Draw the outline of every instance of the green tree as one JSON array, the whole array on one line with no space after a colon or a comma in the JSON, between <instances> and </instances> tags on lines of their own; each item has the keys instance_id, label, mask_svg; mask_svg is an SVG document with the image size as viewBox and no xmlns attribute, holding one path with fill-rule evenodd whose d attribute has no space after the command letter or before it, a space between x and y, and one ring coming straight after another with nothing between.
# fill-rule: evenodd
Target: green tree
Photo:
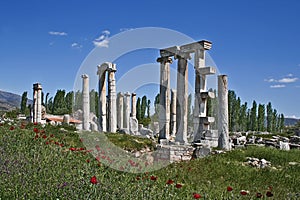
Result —
<instances>
[{"instance_id":1,"label":"green tree","mask_svg":"<svg viewBox=\"0 0 300 200\"><path fill-rule=\"evenodd\" d=\"M257 121L258 131L264 131L265 129L265 106L263 104L259 104L258 109L258 114Z\"/></svg>"},{"instance_id":2,"label":"green tree","mask_svg":"<svg viewBox=\"0 0 300 200\"><path fill-rule=\"evenodd\" d=\"M145 95L142 97L141 108L141 119L144 119L145 117L147 105L147 97Z\"/></svg>"},{"instance_id":3,"label":"green tree","mask_svg":"<svg viewBox=\"0 0 300 200\"><path fill-rule=\"evenodd\" d=\"M136 113L137 117L136 115L138 121L140 122L142 118L141 117L141 98L139 97L137 98L136 109Z\"/></svg>"},{"instance_id":4,"label":"green tree","mask_svg":"<svg viewBox=\"0 0 300 200\"><path fill-rule=\"evenodd\" d=\"M69 91L66 95L65 99L66 105L66 109L68 114L71 114L73 110L74 100L74 93L72 90L70 93Z\"/></svg>"},{"instance_id":5,"label":"green tree","mask_svg":"<svg viewBox=\"0 0 300 200\"><path fill-rule=\"evenodd\" d=\"M272 115L272 132L274 133L278 131L277 128L277 117L278 119L277 111L278 110L274 109Z\"/></svg>"},{"instance_id":6,"label":"green tree","mask_svg":"<svg viewBox=\"0 0 300 200\"><path fill-rule=\"evenodd\" d=\"M272 106L270 101L267 105L267 131L270 132L272 131L272 125L273 111Z\"/></svg>"},{"instance_id":7,"label":"green tree","mask_svg":"<svg viewBox=\"0 0 300 200\"><path fill-rule=\"evenodd\" d=\"M247 131L247 120L248 122L247 115L247 111L248 107L247 106L247 102L245 102L241 107L239 117L238 122L240 126L240 131Z\"/></svg>"},{"instance_id":8,"label":"green tree","mask_svg":"<svg viewBox=\"0 0 300 200\"><path fill-rule=\"evenodd\" d=\"M47 93L46 96L45 100L45 104L46 112L48 113L49 112L48 103L49 95L51 94Z\"/></svg>"},{"instance_id":9,"label":"green tree","mask_svg":"<svg viewBox=\"0 0 300 200\"><path fill-rule=\"evenodd\" d=\"M78 91L75 92L75 98L74 111L76 111L80 109L82 109L82 102L83 104L82 97L83 99L82 94L82 92L78 90Z\"/></svg>"},{"instance_id":10,"label":"green tree","mask_svg":"<svg viewBox=\"0 0 300 200\"><path fill-rule=\"evenodd\" d=\"M257 104L255 100L254 99L250 113L250 130L255 131L257 130Z\"/></svg>"},{"instance_id":11,"label":"green tree","mask_svg":"<svg viewBox=\"0 0 300 200\"><path fill-rule=\"evenodd\" d=\"M228 113L229 127L229 131L233 131L233 127L235 126L234 122L235 123L234 117L236 116L234 116L235 112L234 114L234 109L236 101L236 95L234 91L233 90L229 90L228 93Z\"/></svg>"},{"instance_id":12,"label":"green tree","mask_svg":"<svg viewBox=\"0 0 300 200\"><path fill-rule=\"evenodd\" d=\"M283 130L285 126L284 123L285 121L284 114L281 114L280 116L280 120L279 125L280 123L279 128L280 133L282 133Z\"/></svg>"},{"instance_id":13,"label":"green tree","mask_svg":"<svg viewBox=\"0 0 300 200\"><path fill-rule=\"evenodd\" d=\"M21 100L21 105L20 106L21 110L19 111L23 114L26 114L27 104L27 100L28 100L27 96L27 92L23 92Z\"/></svg>"},{"instance_id":14,"label":"green tree","mask_svg":"<svg viewBox=\"0 0 300 200\"><path fill-rule=\"evenodd\" d=\"M65 90L57 90L57 92L54 98L53 103L52 113L54 114L61 115L67 113L68 113L67 106L65 100Z\"/></svg>"},{"instance_id":15,"label":"green tree","mask_svg":"<svg viewBox=\"0 0 300 200\"><path fill-rule=\"evenodd\" d=\"M147 102L147 118L150 119L150 108L151 102L149 99Z\"/></svg>"}]
</instances>

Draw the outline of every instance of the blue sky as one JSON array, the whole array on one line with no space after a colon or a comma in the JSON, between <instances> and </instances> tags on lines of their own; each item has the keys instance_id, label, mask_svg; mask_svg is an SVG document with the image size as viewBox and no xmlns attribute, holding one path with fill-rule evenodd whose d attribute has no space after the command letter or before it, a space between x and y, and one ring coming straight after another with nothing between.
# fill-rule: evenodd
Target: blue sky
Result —
<instances>
[{"instance_id":1,"label":"blue sky","mask_svg":"<svg viewBox=\"0 0 300 200\"><path fill-rule=\"evenodd\" d=\"M251 104L253 100L265 104L270 101L277 110L287 116L295 116L300 117L300 109L298 105L300 98L300 22L300 2L295 0L284 1L250 0L171 1L134 1L86 1L80 0L67 1L29 0L25 1L3 0L0 5L0 89L19 94L26 90L31 94L32 83L42 82L44 92L49 92L53 96L58 89L72 90L77 71L88 54L98 45L109 47L109 38L123 31L134 28L151 27L160 27L175 30L185 34L196 40L206 39L213 42L213 47L209 52L221 73L228 75L230 89L235 90L242 100ZM156 60L155 52L150 52L146 55L138 56L138 59ZM127 71L127 66L120 71Z\"/></svg>"}]
</instances>

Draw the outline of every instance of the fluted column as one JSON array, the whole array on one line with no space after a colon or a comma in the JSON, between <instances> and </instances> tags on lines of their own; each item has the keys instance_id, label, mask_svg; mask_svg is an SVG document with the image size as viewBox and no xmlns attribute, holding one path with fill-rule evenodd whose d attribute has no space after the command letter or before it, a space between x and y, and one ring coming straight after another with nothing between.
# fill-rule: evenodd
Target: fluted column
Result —
<instances>
[{"instance_id":1,"label":"fluted column","mask_svg":"<svg viewBox=\"0 0 300 200\"><path fill-rule=\"evenodd\" d=\"M130 98L131 94L128 92L126 92L124 96L124 111L123 126L124 128L129 130L129 125L130 109Z\"/></svg>"},{"instance_id":2,"label":"fluted column","mask_svg":"<svg viewBox=\"0 0 300 200\"><path fill-rule=\"evenodd\" d=\"M162 139L169 139L170 135L170 94L170 63L172 63L172 59L168 57L161 57L157 59L157 62L160 62L160 100L159 105L160 103L159 114L159 128L160 132L159 133L159 140Z\"/></svg>"},{"instance_id":3,"label":"fluted column","mask_svg":"<svg viewBox=\"0 0 300 200\"><path fill-rule=\"evenodd\" d=\"M170 133L172 137L175 137L176 131L176 100L177 96L176 94L176 90L172 89L171 90L171 96L170 113Z\"/></svg>"},{"instance_id":4,"label":"fluted column","mask_svg":"<svg viewBox=\"0 0 300 200\"><path fill-rule=\"evenodd\" d=\"M117 128L117 117L116 98L116 90L115 75L116 69L115 64L112 64L111 67L108 68L108 100L109 98L108 107L108 119L109 123L108 130L110 132L116 132Z\"/></svg>"},{"instance_id":5,"label":"fluted column","mask_svg":"<svg viewBox=\"0 0 300 200\"><path fill-rule=\"evenodd\" d=\"M82 87L83 101L83 116L82 129L85 130L90 130L89 121L90 108L89 91L89 79L88 75L84 74L82 75L83 83Z\"/></svg>"},{"instance_id":6,"label":"fluted column","mask_svg":"<svg viewBox=\"0 0 300 200\"><path fill-rule=\"evenodd\" d=\"M219 148L227 150L230 150L229 136L228 123L228 80L226 75L221 75L219 76L218 77L218 100L219 104L218 115L218 130L219 134L218 145Z\"/></svg>"},{"instance_id":7,"label":"fluted column","mask_svg":"<svg viewBox=\"0 0 300 200\"><path fill-rule=\"evenodd\" d=\"M136 93L132 93L131 98L131 117L136 118Z\"/></svg>"},{"instance_id":8,"label":"fluted column","mask_svg":"<svg viewBox=\"0 0 300 200\"><path fill-rule=\"evenodd\" d=\"M187 116L188 102L188 64L187 60L190 56L188 54L178 55L176 57L178 60L177 84L177 93L176 114L176 142L185 143L187 143L187 124L188 120Z\"/></svg>"},{"instance_id":9,"label":"fluted column","mask_svg":"<svg viewBox=\"0 0 300 200\"><path fill-rule=\"evenodd\" d=\"M119 94L118 92L117 99L117 125L119 129L122 129L123 127L123 107L124 95L120 92Z\"/></svg>"},{"instance_id":10,"label":"fluted column","mask_svg":"<svg viewBox=\"0 0 300 200\"><path fill-rule=\"evenodd\" d=\"M98 87L99 93L99 131L101 132L105 132L107 131L106 120L107 116L106 115L106 107L107 109L106 100L106 81L105 83L106 78L106 74L107 66L103 64L100 66L98 66L98 70L97 73L99 77Z\"/></svg>"},{"instance_id":11,"label":"fluted column","mask_svg":"<svg viewBox=\"0 0 300 200\"><path fill-rule=\"evenodd\" d=\"M42 101L41 103L42 97L42 87L40 83L37 83L33 84L33 101L34 99L33 106L33 122L39 123L41 122L42 114Z\"/></svg>"}]
</instances>

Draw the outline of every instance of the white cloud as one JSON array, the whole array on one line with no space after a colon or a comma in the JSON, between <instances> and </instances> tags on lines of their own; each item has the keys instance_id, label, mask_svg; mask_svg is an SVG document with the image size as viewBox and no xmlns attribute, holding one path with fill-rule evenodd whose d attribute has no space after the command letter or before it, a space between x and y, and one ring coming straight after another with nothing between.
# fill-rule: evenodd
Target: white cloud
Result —
<instances>
[{"instance_id":1,"label":"white cloud","mask_svg":"<svg viewBox=\"0 0 300 200\"><path fill-rule=\"evenodd\" d=\"M286 77L288 78L283 78L279 80L278 81L278 82L283 83L292 83L297 81L299 79L297 78L290 78Z\"/></svg>"},{"instance_id":2,"label":"white cloud","mask_svg":"<svg viewBox=\"0 0 300 200\"><path fill-rule=\"evenodd\" d=\"M276 85L271 85L270 88L282 88L286 87L286 86L282 84L283 85L278 85L280 84Z\"/></svg>"},{"instance_id":3,"label":"white cloud","mask_svg":"<svg viewBox=\"0 0 300 200\"><path fill-rule=\"evenodd\" d=\"M300 119L300 117L299 117L295 115L290 115L292 116L285 116L285 118L291 118L296 119Z\"/></svg>"},{"instance_id":4,"label":"white cloud","mask_svg":"<svg viewBox=\"0 0 300 200\"><path fill-rule=\"evenodd\" d=\"M51 35L63 36L67 36L67 33L65 32L49 31L51 32L47 32Z\"/></svg>"},{"instance_id":5,"label":"white cloud","mask_svg":"<svg viewBox=\"0 0 300 200\"><path fill-rule=\"evenodd\" d=\"M126 31L133 30L133 28L120 28L120 32Z\"/></svg>"},{"instance_id":6,"label":"white cloud","mask_svg":"<svg viewBox=\"0 0 300 200\"><path fill-rule=\"evenodd\" d=\"M75 42L71 44L71 46L72 48L81 49L82 47L83 46L78 43Z\"/></svg>"},{"instance_id":7,"label":"white cloud","mask_svg":"<svg viewBox=\"0 0 300 200\"><path fill-rule=\"evenodd\" d=\"M270 82L277 82L275 79L271 78L270 79L266 79L263 81Z\"/></svg>"},{"instance_id":8,"label":"white cloud","mask_svg":"<svg viewBox=\"0 0 300 200\"><path fill-rule=\"evenodd\" d=\"M293 77L293 73L292 75L291 73L286 76L288 77Z\"/></svg>"},{"instance_id":9,"label":"white cloud","mask_svg":"<svg viewBox=\"0 0 300 200\"><path fill-rule=\"evenodd\" d=\"M106 47L110 46L107 44L109 44L109 40L108 38L110 34L110 31L106 30L104 30L100 36L93 41L93 44L97 47Z\"/></svg>"}]
</instances>

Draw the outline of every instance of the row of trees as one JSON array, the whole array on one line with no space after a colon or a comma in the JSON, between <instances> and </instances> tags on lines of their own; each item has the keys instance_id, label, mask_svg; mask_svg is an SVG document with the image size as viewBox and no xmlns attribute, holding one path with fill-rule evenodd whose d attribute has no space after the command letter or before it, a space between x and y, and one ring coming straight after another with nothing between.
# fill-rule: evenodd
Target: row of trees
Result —
<instances>
[{"instance_id":1,"label":"row of trees","mask_svg":"<svg viewBox=\"0 0 300 200\"><path fill-rule=\"evenodd\" d=\"M252 107L248 108L247 102L242 104L240 97L237 97L234 91L230 90L228 93L228 101L229 123L229 127L230 131L249 131L247 130L256 131L281 132L284 127L284 115L277 112L277 110L272 108L271 101L266 105L262 104L258 104L255 100L252 103Z\"/></svg>"},{"instance_id":2,"label":"row of trees","mask_svg":"<svg viewBox=\"0 0 300 200\"><path fill-rule=\"evenodd\" d=\"M284 127L284 115L277 113L277 110L272 108L271 101L266 105L262 104L258 104L254 100L250 109L247 103L248 102L242 103L240 97L238 97L233 90L229 90L228 95L229 123L229 130L232 131L249 131L247 130L256 131L281 132ZM71 114L75 110L82 109L82 92L78 91L74 93L73 91L66 93L66 90L57 90L55 96L49 98L49 93L47 93L44 99L44 93L42 93L42 105L45 106L47 113L60 115L65 114ZM159 94L157 94L154 100L154 114L150 117L150 111L151 101L144 95L142 98L138 97L136 102L137 114L137 120L146 126L152 121L158 121L159 105ZM217 111L218 105L217 98L213 99L208 99L207 104L207 116L211 116L215 117L215 122L212 126L213 130L217 128ZM94 113L98 116L98 92L94 90L90 90L90 111ZM192 127L193 121L193 113L192 96L191 93L188 97L188 125ZM22 96L21 105L21 113L29 114L30 106L26 106L27 100L27 92L24 92ZM212 92L216 94L216 90L209 90Z\"/></svg>"}]
</instances>

